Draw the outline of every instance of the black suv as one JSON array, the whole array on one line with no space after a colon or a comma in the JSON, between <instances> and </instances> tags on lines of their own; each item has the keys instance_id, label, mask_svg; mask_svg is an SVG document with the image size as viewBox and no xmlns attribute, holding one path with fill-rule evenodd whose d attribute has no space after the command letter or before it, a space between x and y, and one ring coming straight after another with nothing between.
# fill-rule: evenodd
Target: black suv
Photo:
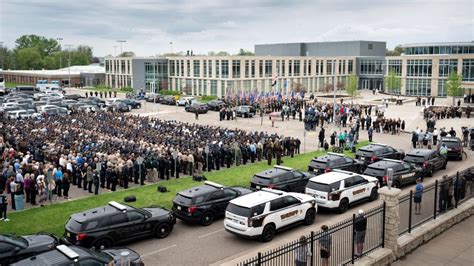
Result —
<instances>
[{"instance_id":1,"label":"black suv","mask_svg":"<svg viewBox=\"0 0 474 266\"><path fill-rule=\"evenodd\" d=\"M165 96L161 99L160 103L168 105L176 105L176 100L174 96L167 95L169 96Z\"/></svg>"},{"instance_id":2,"label":"black suv","mask_svg":"<svg viewBox=\"0 0 474 266\"><path fill-rule=\"evenodd\" d=\"M225 103L221 100L212 100L207 103L207 105L209 110L218 111L220 111L225 105Z\"/></svg>"},{"instance_id":3,"label":"black suv","mask_svg":"<svg viewBox=\"0 0 474 266\"><path fill-rule=\"evenodd\" d=\"M71 215L69 220L65 227L64 241L77 245L87 247L94 247L98 249L108 248L122 242L152 235L158 238L164 238L168 236L172 229L176 221L172 213L164 208L157 207L137 208L112 201L107 205Z\"/></svg>"},{"instance_id":4,"label":"black suv","mask_svg":"<svg viewBox=\"0 0 474 266\"><path fill-rule=\"evenodd\" d=\"M463 148L462 143L460 139L455 137L443 137L445 138L441 138L439 145L440 148L442 144L445 144L448 150L447 155L448 159L453 159L462 160L463 150Z\"/></svg>"},{"instance_id":5,"label":"black suv","mask_svg":"<svg viewBox=\"0 0 474 266\"><path fill-rule=\"evenodd\" d=\"M306 185L310 178L315 176L312 174L292 169L287 167L275 165L274 168L258 173L254 175L251 181L251 189L255 190L259 190L263 188L269 188L276 189L289 192L299 192L304 193Z\"/></svg>"},{"instance_id":6,"label":"black suv","mask_svg":"<svg viewBox=\"0 0 474 266\"><path fill-rule=\"evenodd\" d=\"M407 153L403 161L410 163L422 168L422 172L423 176L433 176L434 172L440 169L446 169L447 159L443 156L441 156L437 150L423 149L415 149Z\"/></svg>"},{"instance_id":7,"label":"black suv","mask_svg":"<svg viewBox=\"0 0 474 266\"><path fill-rule=\"evenodd\" d=\"M387 173L387 169L392 168L393 170L393 187L399 188L407 184L414 183L419 176L420 178L422 169L411 164L400 160L384 159L383 160L373 163L368 166L364 172L365 175L369 175L378 178L380 186L387 185L388 178Z\"/></svg>"},{"instance_id":8,"label":"black suv","mask_svg":"<svg viewBox=\"0 0 474 266\"><path fill-rule=\"evenodd\" d=\"M35 256L33 256L13 264L11 265L23 265L27 266L34 265L52 265L59 266L82 265L121 265L121 252L127 252L130 263L126 265L140 266L144 265L138 253L128 248L112 249L103 250L99 252L81 247L73 246L60 245L55 248L57 249Z\"/></svg>"},{"instance_id":9,"label":"black suv","mask_svg":"<svg viewBox=\"0 0 474 266\"><path fill-rule=\"evenodd\" d=\"M53 235L45 234L28 235L22 236L18 236L7 234L0 234L0 265L8 265L17 261L45 252L52 250L55 246L59 244L58 238Z\"/></svg>"},{"instance_id":10,"label":"black suv","mask_svg":"<svg viewBox=\"0 0 474 266\"><path fill-rule=\"evenodd\" d=\"M237 106L235 110L236 110L236 116L241 117L250 118L255 116L256 115L256 111L254 107L252 106Z\"/></svg>"},{"instance_id":11,"label":"black suv","mask_svg":"<svg viewBox=\"0 0 474 266\"><path fill-rule=\"evenodd\" d=\"M132 109L140 109L141 107L141 103L138 101L131 99L120 99L119 101L124 103L128 105L129 107L130 105Z\"/></svg>"},{"instance_id":12,"label":"black suv","mask_svg":"<svg viewBox=\"0 0 474 266\"><path fill-rule=\"evenodd\" d=\"M225 187L219 184L207 181L205 181L204 185L199 186L178 192L173 202L172 212L178 218L184 221L189 222L199 223L205 226L212 224L216 217L219 217L224 215L227 206L230 200L252 192L251 190L245 188L235 187Z\"/></svg>"},{"instance_id":13,"label":"black suv","mask_svg":"<svg viewBox=\"0 0 474 266\"><path fill-rule=\"evenodd\" d=\"M308 166L308 172L317 174L321 174L332 171L333 169L337 169L344 170L357 173L362 173L365 168L363 161L344 156L343 154L337 153L333 153L329 152L328 154L312 159Z\"/></svg>"},{"instance_id":14,"label":"black suv","mask_svg":"<svg viewBox=\"0 0 474 266\"><path fill-rule=\"evenodd\" d=\"M365 165L379 161L385 158L401 160L404 158L404 154L403 150L399 150L392 147L386 144L372 143L357 150L356 155L356 159L363 160Z\"/></svg>"}]
</instances>

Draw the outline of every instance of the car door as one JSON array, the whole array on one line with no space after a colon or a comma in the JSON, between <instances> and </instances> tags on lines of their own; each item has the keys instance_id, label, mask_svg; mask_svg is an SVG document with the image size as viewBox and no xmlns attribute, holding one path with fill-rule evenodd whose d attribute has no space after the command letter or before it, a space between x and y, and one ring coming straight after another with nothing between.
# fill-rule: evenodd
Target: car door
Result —
<instances>
[{"instance_id":1,"label":"car door","mask_svg":"<svg viewBox=\"0 0 474 266\"><path fill-rule=\"evenodd\" d=\"M121 213L117 213L110 216L108 221L107 224L109 230L109 234L113 239L115 241L121 241L129 238L131 235L130 231L133 231L127 226L129 225L128 220L126 213L119 212Z\"/></svg>"},{"instance_id":2,"label":"car door","mask_svg":"<svg viewBox=\"0 0 474 266\"><path fill-rule=\"evenodd\" d=\"M341 165L340 169L348 171L356 172L356 168L355 170L353 164L353 160L352 158L348 158L344 157L337 161L341 164Z\"/></svg>"},{"instance_id":3,"label":"car door","mask_svg":"<svg viewBox=\"0 0 474 266\"><path fill-rule=\"evenodd\" d=\"M270 212L274 212L276 225L277 229L293 223L297 218L300 211L298 208L298 204L299 200L291 196L285 196L271 201L270 206Z\"/></svg>"},{"instance_id":4,"label":"car door","mask_svg":"<svg viewBox=\"0 0 474 266\"><path fill-rule=\"evenodd\" d=\"M360 198L360 194L356 192L356 188L354 185L354 180L353 176L350 176L344 179L344 188L345 192L341 198L342 199L343 197L347 197L349 201L349 203L351 203L358 200Z\"/></svg>"},{"instance_id":5,"label":"car door","mask_svg":"<svg viewBox=\"0 0 474 266\"><path fill-rule=\"evenodd\" d=\"M130 232L129 233L130 237L137 237L143 235L145 235L151 233L152 228L152 224L148 223L146 219L145 215L137 211L129 211L125 214L127 214L128 220L128 227L130 228Z\"/></svg>"},{"instance_id":6,"label":"car door","mask_svg":"<svg viewBox=\"0 0 474 266\"><path fill-rule=\"evenodd\" d=\"M0 242L0 260L3 262L1 263L6 262L8 265L8 263L13 261L13 257L15 254L15 246L10 243L2 242Z\"/></svg>"},{"instance_id":7,"label":"car door","mask_svg":"<svg viewBox=\"0 0 474 266\"><path fill-rule=\"evenodd\" d=\"M213 207L212 208L215 212L216 216L218 216L224 214L226 208L229 200L227 200L226 195L224 192L224 190L217 190L210 195L209 202Z\"/></svg>"},{"instance_id":8,"label":"car door","mask_svg":"<svg viewBox=\"0 0 474 266\"><path fill-rule=\"evenodd\" d=\"M430 160L433 165L434 165L434 169L437 170L441 168L442 168L443 164L444 164L443 161L439 155L440 154L436 151L435 151L429 156L431 156Z\"/></svg>"},{"instance_id":9,"label":"car door","mask_svg":"<svg viewBox=\"0 0 474 266\"><path fill-rule=\"evenodd\" d=\"M293 178L292 179L294 184L293 187L295 192L304 192L306 185L307 181L308 181L302 173L298 171L295 171L291 174L293 174Z\"/></svg>"},{"instance_id":10,"label":"car door","mask_svg":"<svg viewBox=\"0 0 474 266\"><path fill-rule=\"evenodd\" d=\"M360 200L369 197L371 192L368 186L368 181L364 178L358 175L353 177L353 185L355 189L353 192L354 193L357 195L357 200Z\"/></svg>"}]
</instances>

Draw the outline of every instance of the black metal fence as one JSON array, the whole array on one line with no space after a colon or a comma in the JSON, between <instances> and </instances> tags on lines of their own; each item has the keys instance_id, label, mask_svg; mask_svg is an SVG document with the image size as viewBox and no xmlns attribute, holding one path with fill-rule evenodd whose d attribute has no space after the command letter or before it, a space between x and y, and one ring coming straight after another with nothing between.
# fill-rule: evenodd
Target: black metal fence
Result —
<instances>
[{"instance_id":1,"label":"black metal fence","mask_svg":"<svg viewBox=\"0 0 474 266\"><path fill-rule=\"evenodd\" d=\"M399 200L400 221L399 230L399 235L410 233L413 229L430 220L435 219L440 214L456 208L460 204L465 201L474 196L474 184L469 175L474 174L474 166L458 172L454 175L448 176L439 181L437 179L434 183L423 188L419 211L416 210L415 193L412 189L407 195L402 196Z\"/></svg>"},{"instance_id":2,"label":"black metal fence","mask_svg":"<svg viewBox=\"0 0 474 266\"><path fill-rule=\"evenodd\" d=\"M364 213L364 217L367 218L367 228L363 241L362 248L359 243L360 254L358 254L357 243L361 240L360 235L355 233L354 226L359 221L359 217L355 214L350 218L333 225L326 231L321 230L316 232L312 231L309 235L305 235L306 240L302 241L299 239L269 251L265 252L260 252L254 257L239 263L238 266L263 265L298 265L295 260L306 262L302 265L314 266L315 265L323 265L323 260L321 257L321 247L326 244L329 237L331 242L328 261L329 265L337 265L353 263L357 259L378 248L383 247L385 226L385 202L383 204Z\"/></svg>"}]
</instances>

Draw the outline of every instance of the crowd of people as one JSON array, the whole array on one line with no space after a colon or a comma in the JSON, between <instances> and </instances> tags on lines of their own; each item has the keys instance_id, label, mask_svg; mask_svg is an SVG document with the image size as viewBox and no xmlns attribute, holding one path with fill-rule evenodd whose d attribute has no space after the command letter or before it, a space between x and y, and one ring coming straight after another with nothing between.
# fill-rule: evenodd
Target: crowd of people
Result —
<instances>
[{"instance_id":1,"label":"crowd of people","mask_svg":"<svg viewBox=\"0 0 474 266\"><path fill-rule=\"evenodd\" d=\"M282 156L292 156L300 152L300 139L259 132L247 132L239 129L231 130L221 127L160 120L155 118L134 116L100 111L95 113L74 113L68 116L53 116L40 119L12 120L4 121L0 129L0 148L3 164L0 179L0 189L11 195L12 208L15 209L15 196L24 197L26 202L43 205L52 197L62 197L69 198L69 191L72 185L96 194L104 187L113 191L119 186L127 189L130 183L142 184L172 177L179 178L180 174L191 175L222 168L263 160L267 160L270 166L274 157L278 164L282 163Z\"/></svg>"},{"instance_id":2,"label":"crowd of people","mask_svg":"<svg viewBox=\"0 0 474 266\"><path fill-rule=\"evenodd\" d=\"M423 115L425 120L432 119L441 120L439 119L462 118L464 113L466 118L470 118L471 113L472 111L472 107L468 105L468 106L464 107L446 106L433 106L426 108L423 109Z\"/></svg>"}]
</instances>

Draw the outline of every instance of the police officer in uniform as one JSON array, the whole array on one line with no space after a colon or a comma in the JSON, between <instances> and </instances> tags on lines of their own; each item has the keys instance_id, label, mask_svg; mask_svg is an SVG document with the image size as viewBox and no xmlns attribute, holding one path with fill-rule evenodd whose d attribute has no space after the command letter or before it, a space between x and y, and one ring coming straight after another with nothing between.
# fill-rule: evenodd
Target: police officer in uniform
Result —
<instances>
[{"instance_id":1,"label":"police officer in uniform","mask_svg":"<svg viewBox=\"0 0 474 266\"><path fill-rule=\"evenodd\" d=\"M271 165L272 164L273 150L273 144L271 140L270 139L267 141L266 148L266 154L268 165Z\"/></svg>"}]
</instances>

